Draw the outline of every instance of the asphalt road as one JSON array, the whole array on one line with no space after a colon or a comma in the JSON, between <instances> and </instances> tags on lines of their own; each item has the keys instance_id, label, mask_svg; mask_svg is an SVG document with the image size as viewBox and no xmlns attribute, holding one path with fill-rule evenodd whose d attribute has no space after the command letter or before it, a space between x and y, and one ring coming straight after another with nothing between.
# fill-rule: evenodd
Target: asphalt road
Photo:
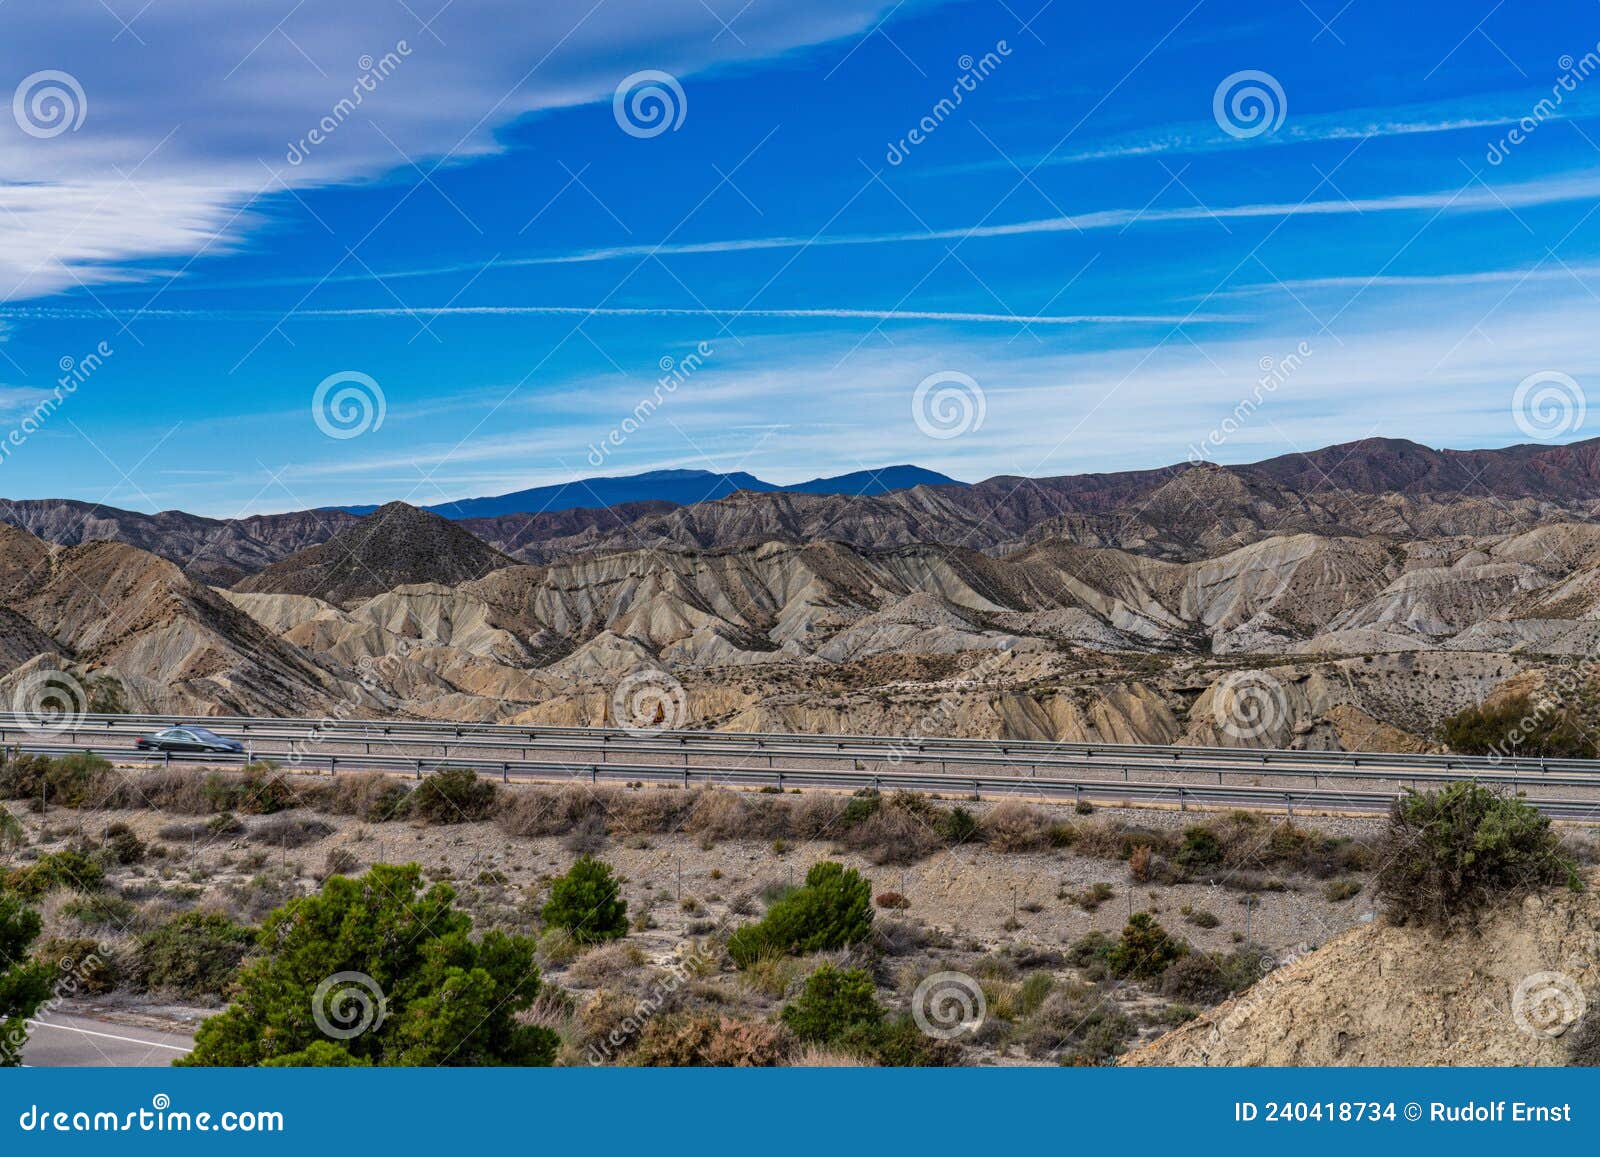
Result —
<instances>
[{"instance_id":1,"label":"asphalt road","mask_svg":"<svg viewBox=\"0 0 1600 1157\"><path fill-rule=\"evenodd\" d=\"M30 1036L23 1052L23 1062L30 1067L165 1067L192 1048L193 1037L56 1012L42 1020L29 1022Z\"/></svg>"}]
</instances>

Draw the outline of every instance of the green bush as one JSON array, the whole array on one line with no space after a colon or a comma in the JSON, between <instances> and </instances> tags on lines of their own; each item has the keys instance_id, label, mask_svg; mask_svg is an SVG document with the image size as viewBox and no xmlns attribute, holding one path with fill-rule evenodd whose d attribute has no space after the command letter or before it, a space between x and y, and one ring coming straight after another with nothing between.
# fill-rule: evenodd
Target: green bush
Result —
<instances>
[{"instance_id":1,"label":"green bush","mask_svg":"<svg viewBox=\"0 0 1600 1157\"><path fill-rule=\"evenodd\" d=\"M24 800L36 806L41 802L75 808L98 804L104 798L106 779L112 765L103 758L89 753L77 752L58 758L5 751L0 753L0 797Z\"/></svg>"},{"instance_id":2,"label":"green bush","mask_svg":"<svg viewBox=\"0 0 1600 1157\"><path fill-rule=\"evenodd\" d=\"M27 898L36 899L57 888L65 888L85 892L97 891L104 887L104 873L99 863L84 853L73 849L65 849L42 856L32 864L14 869L5 879L5 886Z\"/></svg>"},{"instance_id":3,"label":"green bush","mask_svg":"<svg viewBox=\"0 0 1600 1157\"><path fill-rule=\"evenodd\" d=\"M418 866L376 865L362 878L331 877L318 894L293 900L267 917L258 936L262 953L239 973L235 1003L200 1026L194 1051L176 1063L187 1066L255 1066L270 1062L424 1067L439 1066L549 1065L559 1039L546 1027L520 1023L542 990L533 941L493 930L475 938L470 916L454 907L455 891L441 882L425 890Z\"/></svg>"},{"instance_id":4,"label":"green bush","mask_svg":"<svg viewBox=\"0 0 1600 1157\"><path fill-rule=\"evenodd\" d=\"M1215 832L1203 826L1194 826L1185 830L1182 842L1174 858L1185 869L1198 870L1215 866L1223 861L1223 845Z\"/></svg>"},{"instance_id":5,"label":"green bush","mask_svg":"<svg viewBox=\"0 0 1600 1157\"><path fill-rule=\"evenodd\" d=\"M1187 953L1187 946L1169 935L1149 913L1139 912L1130 917L1118 941L1111 948L1106 957L1107 966L1113 975L1126 978L1151 979L1158 977L1173 963Z\"/></svg>"},{"instance_id":6,"label":"green bush","mask_svg":"<svg viewBox=\"0 0 1600 1157\"><path fill-rule=\"evenodd\" d=\"M1465 754L1497 754L1511 756L1543 756L1555 758L1595 758L1599 753L1591 730L1580 717L1576 707L1552 700L1536 705L1525 695L1504 701L1492 707L1480 705L1468 708L1447 719L1441 729L1443 740L1450 750Z\"/></svg>"},{"instance_id":7,"label":"green bush","mask_svg":"<svg viewBox=\"0 0 1600 1157\"><path fill-rule=\"evenodd\" d=\"M874 984L870 973L863 969L837 969L829 964L823 964L807 978L802 992L783 1008L780 1019L800 1039L814 1041L834 1041L851 1034L870 1033L883 1022L883 1009L876 1000Z\"/></svg>"},{"instance_id":8,"label":"green bush","mask_svg":"<svg viewBox=\"0 0 1600 1157\"><path fill-rule=\"evenodd\" d=\"M238 812L255 815L269 815L296 806L293 791L287 780L279 774L276 765L264 760L248 764L237 776L211 771L202 785L207 810L213 813Z\"/></svg>"},{"instance_id":9,"label":"green bush","mask_svg":"<svg viewBox=\"0 0 1600 1157\"><path fill-rule=\"evenodd\" d=\"M105 831L105 855L114 863L120 865L129 865L141 862L147 854L147 846L127 824L119 822L109 825Z\"/></svg>"},{"instance_id":10,"label":"green bush","mask_svg":"<svg viewBox=\"0 0 1600 1157\"><path fill-rule=\"evenodd\" d=\"M803 885L774 902L761 921L738 928L728 940L729 954L739 967L747 967L764 954L816 952L863 942L871 934L871 881L837 863L824 861L812 866Z\"/></svg>"},{"instance_id":11,"label":"green bush","mask_svg":"<svg viewBox=\"0 0 1600 1157\"><path fill-rule=\"evenodd\" d=\"M49 967L61 980L63 993L83 992L92 995L104 995L114 990L122 979L115 958L93 939L52 938L41 942L35 953L35 959Z\"/></svg>"},{"instance_id":12,"label":"green bush","mask_svg":"<svg viewBox=\"0 0 1600 1157\"><path fill-rule=\"evenodd\" d=\"M953 846L977 842L981 837L981 826L976 817L968 809L958 806L942 814L938 826L940 835Z\"/></svg>"},{"instance_id":13,"label":"green bush","mask_svg":"<svg viewBox=\"0 0 1600 1157\"><path fill-rule=\"evenodd\" d=\"M255 944L255 932L217 913L191 912L179 916L141 936L135 952L134 973L140 987L147 990L170 990L191 998L223 995L238 966Z\"/></svg>"},{"instance_id":14,"label":"green bush","mask_svg":"<svg viewBox=\"0 0 1600 1157\"><path fill-rule=\"evenodd\" d=\"M497 792L494 783L480 778L472 769L446 768L434 772L422 780L409 797L411 814L428 824L450 824L486 819L492 811Z\"/></svg>"},{"instance_id":15,"label":"green bush","mask_svg":"<svg viewBox=\"0 0 1600 1157\"><path fill-rule=\"evenodd\" d=\"M620 887L608 865L585 855L576 861L568 872L553 882L549 898L540 915L547 925L566 930L575 942L582 944L596 943L625 936L628 929L625 901L620 898Z\"/></svg>"},{"instance_id":16,"label":"green bush","mask_svg":"<svg viewBox=\"0 0 1600 1157\"><path fill-rule=\"evenodd\" d=\"M1394 804L1385 840L1384 863L1377 877L1378 893L1391 917L1398 922L1414 922L1443 929L1474 922L1481 913L1497 901L1545 885L1564 884L1576 891L1582 887L1576 864L1564 853L1547 817L1522 802L1469 782L1460 782L1436 793L1410 794Z\"/></svg>"},{"instance_id":17,"label":"green bush","mask_svg":"<svg viewBox=\"0 0 1600 1157\"><path fill-rule=\"evenodd\" d=\"M48 965L29 959L28 949L39 934L42 924L39 915L18 897L0 894L0 1067L15 1067L21 1064L21 1053L27 1039L27 1021L51 994L52 972Z\"/></svg>"}]
</instances>

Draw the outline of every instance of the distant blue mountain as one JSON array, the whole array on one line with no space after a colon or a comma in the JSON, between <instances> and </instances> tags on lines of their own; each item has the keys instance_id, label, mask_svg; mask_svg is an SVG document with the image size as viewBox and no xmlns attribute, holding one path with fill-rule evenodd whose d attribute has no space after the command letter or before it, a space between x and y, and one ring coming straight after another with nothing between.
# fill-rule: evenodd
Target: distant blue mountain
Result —
<instances>
[{"instance_id":1,"label":"distant blue mountain","mask_svg":"<svg viewBox=\"0 0 1600 1157\"><path fill-rule=\"evenodd\" d=\"M745 472L721 473L695 469L653 471L630 476L592 478L559 485L532 488L496 496L477 497L425 508L451 520L519 513L554 512L582 508L606 508L632 502L664 501L683 506L722 498L739 491L859 495L875 495L922 485L965 485L945 475L912 465L896 465L873 471L860 471L834 477L819 478L790 486L773 485ZM358 515L370 514L377 506L356 506L339 508Z\"/></svg>"},{"instance_id":2,"label":"distant blue mountain","mask_svg":"<svg viewBox=\"0 0 1600 1157\"><path fill-rule=\"evenodd\" d=\"M874 495L911 488L920 485L965 485L941 473L912 465L895 465L876 470L864 470L833 477L824 477L793 485L775 488L783 491L816 494Z\"/></svg>"}]
</instances>

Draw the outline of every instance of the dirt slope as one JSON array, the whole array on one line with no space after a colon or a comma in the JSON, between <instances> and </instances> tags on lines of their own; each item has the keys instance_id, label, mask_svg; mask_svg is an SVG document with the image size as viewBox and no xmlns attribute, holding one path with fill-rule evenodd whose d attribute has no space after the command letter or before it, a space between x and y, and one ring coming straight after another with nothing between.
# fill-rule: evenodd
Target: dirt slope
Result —
<instances>
[{"instance_id":1,"label":"dirt slope","mask_svg":"<svg viewBox=\"0 0 1600 1157\"><path fill-rule=\"evenodd\" d=\"M1425 930L1378 923L1358 926L1273 972L1248 991L1126 1057L1121 1063L1144 1066L1511 1066L1568 1064L1570 1027L1559 1036L1543 1035L1518 1023L1554 1028L1572 1019L1581 998L1593 1017L1600 1013L1600 878L1595 876L1584 894L1550 891L1512 904L1477 934L1443 938Z\"/></svg>"}]
</instances>

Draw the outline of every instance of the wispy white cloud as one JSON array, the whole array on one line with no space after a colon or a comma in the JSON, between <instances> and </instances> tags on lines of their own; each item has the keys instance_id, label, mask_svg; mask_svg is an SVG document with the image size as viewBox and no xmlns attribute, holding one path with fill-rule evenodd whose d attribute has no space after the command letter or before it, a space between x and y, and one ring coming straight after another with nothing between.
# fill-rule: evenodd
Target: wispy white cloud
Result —
<instances>
[{"instance_id":1,"label":"wispy white cloud","mask_svg":"<svg viewBox=\"0 0 1600 1157\"><path fill-rule=\"evenodd\" d=\"M670 318L808 320L975 323L1017 326L1058 326L1237 322L1249 319L1221 314L1025 314L926 310L825 308L803 309L644 307L602 307L547 305L415 307L317 308L295 310L296 319L418 318L429 322L440 317L568 316L622 318ZM153 309L145 310L34 307L0 308L0 317L66 319L86 319L116 317L202 319L206 320L279 319L281 312L258 310Z\"/></svg>"},{"instance_id":2,"label":"wispy white cloud","mask_svg":"<svg viewBox=\"0 0 1600 1157\"><path fill-rule=\"evenodd\" d=\"M1295 110L1292 91L1288 99L1292 113L1274 133L1240 139L1221 131L1213 121L1183 123L1109 137L1079 148L1029 156L997 157L928 172L932 174L974 170L1048 167L1173 154L1191 154L1501 128L1516 124L1539 106L1541 120L1579 120L1600 117L1600 100L1580 86L1569 92L1533 89L1451 100L1377 108L1343 109L1309 114Z\"/></svg>"},{"instance_id":3,"label":"wispy white cloud","mask_svg":"<svg viewBox=\"0 0 1600 1157\"><path fill-rule=\"evenodd\" d=\"M31 135L5 114L0 120L0 300L14 300L136 276L130 267L150 259L214 254L238 245L273 198L292 190L371 178L393 170L495 152L495 131L523 114L608 100L620 79L641 68L664 69L686 79L720 66L769 58L865 30L889 7L888 0L828 0L802 5L756 1L732 18L736 35L724 35L720 18L699 0L543 0L533 12L523 0L482 0L439 7L425 25L409 5L388 0L347 0L337 5L223 5L210 0L165 0L117 15L101 0L6 5L0 69L8 87L46 67L70 74L84 94L82 127L54 135ZM357 83L387 54L399 62L370 90ZM326 139L307 144L320 124Z\"/></svg>"}]
</instances>

